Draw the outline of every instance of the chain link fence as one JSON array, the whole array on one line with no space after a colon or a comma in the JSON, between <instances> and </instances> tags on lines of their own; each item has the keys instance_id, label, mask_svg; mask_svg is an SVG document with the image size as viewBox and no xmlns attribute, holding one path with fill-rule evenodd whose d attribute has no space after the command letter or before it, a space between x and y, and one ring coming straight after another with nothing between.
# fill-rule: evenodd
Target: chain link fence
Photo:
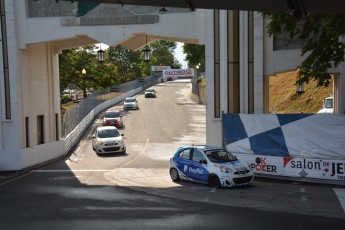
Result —
<instances>
[{"instance_id":1,"label":"chain link fence","mask_svg":"<svg viewBox=\"0 0 345 230\"><path fill-rule=\"evenodd\" d=\"M95 91L90 95L74 106L67 110L63 117L62 124L62 128L61 132L63 137L65 137L77 127L82 121L96 106L101 104L105 102L120 96L125 93L141 87L144 90L158 83L160 75L153 75L148 77L139 79L133 81L118 85L112 87L105 90L99 91Z\"/></svg>"}]
</instances>

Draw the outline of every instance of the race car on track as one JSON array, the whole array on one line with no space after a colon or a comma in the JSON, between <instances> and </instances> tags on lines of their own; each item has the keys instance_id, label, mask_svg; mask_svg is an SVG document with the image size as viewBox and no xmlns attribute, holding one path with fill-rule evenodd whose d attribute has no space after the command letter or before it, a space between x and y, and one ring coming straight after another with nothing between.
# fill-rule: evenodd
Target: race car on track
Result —
<instances>
[{"instance_id":1,"label":"race car on track","mask_svg":"<svg viewBox=\"0 0 345 230\"><path fill-rule=\"evenodd\" d=\"M191 145L179 148L170 160L170 166L169 170L172 181L178 181L181 179L203 183L211 185L213 187L233 187L251 184L254 180L254 174L250 167L247 163L241 161L225 149L220 147L198 146Z\"/></svg>"},{"instance_id":2,"label":"race car on track","mask_svg":"<svg viewBox=\"0 0 345 230\"><path fill-rule=\"evenodd\" d=\"M127 99L126 97L123 103L123 109L126 110L138 110L139 108L138 102L136 98L134 97L128 97Z\"/></svg>"},{"instance_id":3,"label":"race car on track","mask_svg":"<svg viewBox=\"0 0 345 230\"><path fill-rule=\"evenodd\" d=\"M106 110L103 120L103 126L115 126L117 128L123 128L124 126L123 120L123 116L119 110L108 110L107 112Z\"/></svg>"},{"instance_id":4,"label":"race car on track","mask_svg":"<svg viewBox=\"0 0 345 230\"><path fill-rule=\"evenodd\" d=\"M156 96L156 91L152 88L148 88L150 89L146 89L145 92L145 98L155 98Z\"/></svg>"},{"instance_id":5,"label":"race car on track","mask_svg":"<svg viewBox=\"0 0 345 230\"><path fill-rule=\"evenodd\" d=\"M122 139L123 134L120 134L118 130L115 126L100 126L102 127L97 127L95 132L92 137L92 146L93 150L97 153L97 155L105 154L118 153L125 153L126 151L126 147L123 138Z\"/></svg>"}]
</instances>

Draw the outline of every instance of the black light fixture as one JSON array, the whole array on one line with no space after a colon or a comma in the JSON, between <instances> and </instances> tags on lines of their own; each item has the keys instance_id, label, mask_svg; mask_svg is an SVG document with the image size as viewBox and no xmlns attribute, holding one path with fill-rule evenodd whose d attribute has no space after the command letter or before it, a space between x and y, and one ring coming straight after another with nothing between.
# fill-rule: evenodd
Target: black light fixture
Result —
<instances>
[{"instance_id":1,"label":"black light fixture","mask_svg":"<svg viewBox=\"0 0 345 230\"><path fill-rule=\"evenodd\" d=\"M147 44L147 33L146 35L146 45L142 51L144 54L144 61L146 62L150 62L150 54L151 50L149 48Z\"/></svg>"},{"instance_id":2,"label":"black light fixture","mask_svg":"<svg viewBox=\"0 0 345 230\"><path fill-rule=\"evenodd\" d=\"M194 4L189 0L186 0L186 5L188 9L189 7L191 11L194 12L195 10Z\"/></svg>"},{"instance_id":3,"label":"black light fixture","mask_svg":"<svg viewBox=\"0 0 345 230\"><path fill-rule=\"evenodd\" d=\"M305 92L304 89L304 83L302 82L297 82L296 85L296 93L301 94Z\"/></svg>"},{"instance_id":4,"label":"black light fixture","mask_svg":"<svg viewBox=\"0 0 345 230\"><path fill-rule=\"evenodd\" d=\"M102 64L104 61L104 55L105 51L101 49L101 44L100 47L98 51L97 52L98 58L98 62Z\"/></svg>"},{"instance_id":5,"label":"black light fixture","mask_svg":"<svg viewBox=\"0 0 345 230\"><path fill-rule=\"evenodd\" d=\"M159 9L159 13L163 14L167 13L167 11L165 7L164 6Z\"/></svg>"}]
</instances>

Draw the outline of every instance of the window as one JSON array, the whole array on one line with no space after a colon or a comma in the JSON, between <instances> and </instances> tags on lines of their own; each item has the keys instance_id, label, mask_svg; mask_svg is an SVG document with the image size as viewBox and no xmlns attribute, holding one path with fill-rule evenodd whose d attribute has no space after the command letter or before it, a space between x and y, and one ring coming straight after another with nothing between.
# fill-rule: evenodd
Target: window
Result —
<instances>
[{"instance_id":1,"label":"window","mask_svg":"<svg viewBox=\"0 0 345 230\"><path fill-rule=\"evenodd\" d=\"M186 149L182 151L181 151L178 156L180 157L178 158L189 159L190 159L190 153L191 149Z\"/></svg>"},{"instance_id":2,"label":"window","mask_svg":"<svg viewBox=\"0 0 345 230\"><path fill-rule=\"evenodd\" d=\"M58 142L59 138L59 115L57 112L55 115L55 124L56 122L55 126L56 130L55 131L56 139Z\"/></svg>"},{"instance_id":3,"label":"window","mask_svg":"<svg viewBox=\"0 0 345 230\"><path fill-rule=\"evenodd\" d=\"M204 160L205 158L201 152L197 149L195 149L193 153L193 155L192 160L198 162L200 162L200 160Z\"/></svg>"},{"instance_id":4,"label":"window","mask_svg":"<svg viewBox=\"0 0 345 230\"><path fill-rule=\"evenodd\" d=\"M29 136L29 132L30 134L29 129L29 117L25 117L25 133L26 137L25 135L26 145L25 143L26 148L30 147L30 143L29 140L30 142Z\"/></svg>"},{"instance_id":5,"label":"window","mask_svg":"<svg viewBox=\"0 0 345 230\"><path fill-rule=\"evenodd\" d=\"M106 112L105 117L106 118L116 118L120 117L120 112L114 111L110 111L112 112Z\"/></svg>"},{"instance_id":6,"label":"window","mask_svg":"<svg viewBox=\"0 0 345 230\"><path fill-rule=\"evenodd\" d=\"M43 144L44 142L44 117L43 115L39 115L38 117L37 115L37 144Z\"/></svg>"}]
</instances>

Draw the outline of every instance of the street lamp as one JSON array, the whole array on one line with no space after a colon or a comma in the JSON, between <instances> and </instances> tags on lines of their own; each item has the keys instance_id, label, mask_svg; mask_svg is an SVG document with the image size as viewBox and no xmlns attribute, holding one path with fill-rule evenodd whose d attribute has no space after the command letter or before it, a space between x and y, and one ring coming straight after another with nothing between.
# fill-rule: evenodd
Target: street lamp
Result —
<instances>
[{"instance_id":1,"label":"street lamp","mask_svg":"<svg viewBox=\"0 0 345 230\"><path fill-rule=\"evenodd\" d=\"M142 51L144 54L144 60L146 63L150 62L150 54L151 50L149 48L147 44L147 33L146 35L146 45Z\"/></svg>"},{"instance_id":2,"label":"street lamp","mask_svg":"<svg viewBox=\"0 0 345 230\"><path fill-rule=\"evenodd\" d=\"M304 86L303 82L297 82L296 85L296 91L299 95L300 94L304 93Z\"/></svg>"},{"instance_id":3,"label":"street lamp","mask_svg":"<svg viewBox=\"0 0 345 230\"><path fill-rule=\"evenodd\" d=\"M87 96L86 87L86 80L87 74L86 76L87 73L85 69L83 68L82 72L83 80L83 94L84 100Z\"/></svg>"},{"instance_id":4,"label":"street lamp","mask_svg":"<svg viewBox=\"0 0 345 230\"><path fill-rule=\"evenodd\" d=\"M202 104L201 98L200 95L200 85L199 85L201 81L200 77L199 76L200 63L198 64L197 64L195 68L196 68L196 86L198 99L198 103L201 104Z\"/></svg>"},{"instance_id":5,"label":"street lamp","mask_svg":"<svg viewBox=\"0 0 345 230\"><path fill-rule=\"evenodd\" d=\"M104 61L104 55L105 51L101 49L101 46L100 49L97 51L98 61L101 65Z\"/></svg>"},{"instance_id":6,"label":"street lamp","mask_svg":"<svg viewBox=\"0 0 345 230\"><path fill-rule=\"evenodd\" d=\"M196 68L196 83L199 84L200 83L199 74L200 67L200 63L198 64L197 64L195 68Z\"/></svg>"}]
</instances>

